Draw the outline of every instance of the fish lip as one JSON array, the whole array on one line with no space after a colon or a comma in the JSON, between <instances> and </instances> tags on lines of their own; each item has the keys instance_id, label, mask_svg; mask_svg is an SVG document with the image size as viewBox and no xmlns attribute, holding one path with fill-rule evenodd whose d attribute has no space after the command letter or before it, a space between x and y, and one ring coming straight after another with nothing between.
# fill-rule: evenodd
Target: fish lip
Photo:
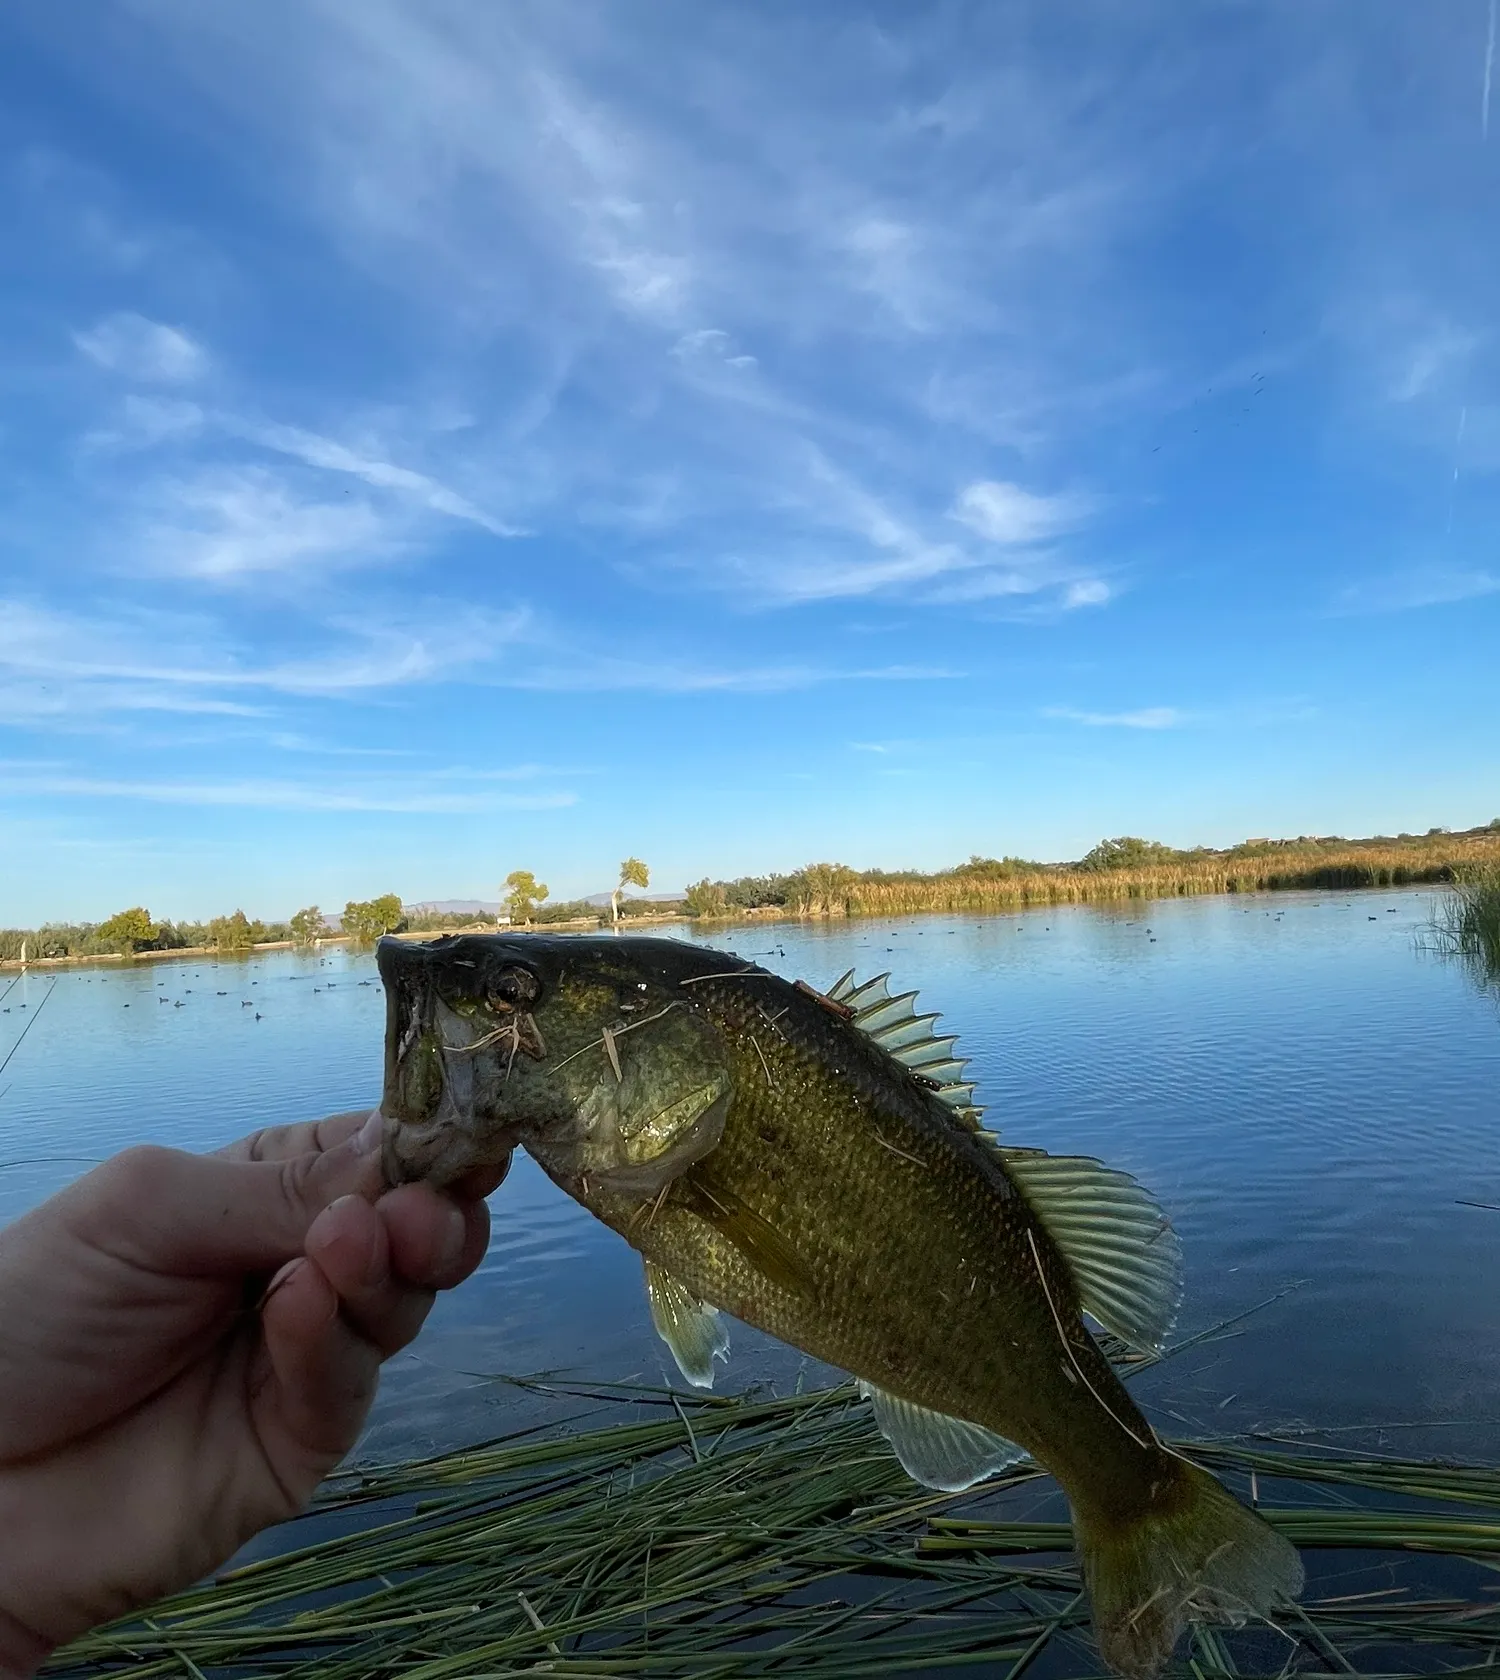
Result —
<instances>
[{"instance_id":1,"label":"fish lip","mask_svg":"<svg viewBox=\"0 0 1500 1680\"><path fill-rule=\"evenodd\" d=\"M426 1123L414 1123L381 1111L383 1128L379 1155L385 1184L393 1188L411 1182L427 1182L440 1189L509 1159L523 1143L522 1128L507 1126L490 1129L483 1136L483 1151L476 1157L473 1131L440 1110Z\"/></svg>"}]
</instances>

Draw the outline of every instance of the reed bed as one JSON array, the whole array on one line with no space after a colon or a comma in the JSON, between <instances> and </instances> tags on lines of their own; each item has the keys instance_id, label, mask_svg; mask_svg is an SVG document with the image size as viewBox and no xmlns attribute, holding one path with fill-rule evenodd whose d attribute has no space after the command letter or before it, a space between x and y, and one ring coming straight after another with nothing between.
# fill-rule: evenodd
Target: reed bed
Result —
<instances>
[{"instance_id":1,"label":"reed bed","mask_svg":"<svg viewBox=\"0 0 1500 1680\"><path fill-rule=\"evenodd\" d=\"M615 1417L565 1431L523 1434L438 1458L345 1474L285 1537L293 1549L243 1566L76 1642L47 1665L54 1680L120 1675L228 1680L551 1676L850 1679L878 1674L1007 1676L1100 1673L1058 1497L1049 1480L1025 1466L969 1495L935 1495L909 1483L874 1430L867 1407L847 1385L788 1397L726 1399L623 1389L587 1392ZM1197 1631L1171 1670L1193 1678L1301 1672L1490 1674L1500 1654L1500 1470L1356 1456L1271 1442L1219 1442L1186 1448L1226 1476L1309 1554L1310 1589L1277 1627Z\"/></svg>"},{"instance_id":2,"label":"reed bed","mask_svg":"<svg viewBox=\"0 0 1500 1680\"><path fill-rule=\"evenodd\" d=\"M1461 959L1481 984L1500 988L1500 862L1467 871L1438 908L1431 925L1430 943L1441 953Z\"/></svg>"},{"instance_id":3,"label":"reed bed","mask_svg":"<svg viewBox=\"0 0 1500 1680\"><path fill-rule=\"evenodd\" d=\"M856 877L800 906L805 914L896 915L925 912L983 912L1062 903L1099 902L1297 889L1336 890L1461 882L1481 871L1500 879L1500 832L1455 835L1404 845L1350 845L1346 848L1277 846L1255 851L1243 850L1142 867L1092 870L1061 867L1018 868L990 874L961 869L933 876ZM1500 928L1492 908L1490 926Z\"/></svg>"}]
</instances>

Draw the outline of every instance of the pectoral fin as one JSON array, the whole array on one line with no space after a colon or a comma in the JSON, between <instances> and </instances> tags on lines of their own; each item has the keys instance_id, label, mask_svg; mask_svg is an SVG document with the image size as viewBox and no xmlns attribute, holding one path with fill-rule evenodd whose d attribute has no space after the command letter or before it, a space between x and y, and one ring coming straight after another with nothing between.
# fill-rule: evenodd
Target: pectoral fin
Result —
<instances>
[{"instance_id":1,"label":"pectoral fin","mask_svg":"<svg viewBox=\"0 0 1500 1680\"><path fill-rule=\"evenodd\" d=\"M907 1473L920 1484L942 1491L960 1492L1027 1456L1023 1448L985 1428L914 1404L861 1380L858 1391L872 1401L876 1423Z\"/></svg>"},{"instance_id":2,"label":"pectoral fin","mask_svg":"<svg viewBox=\"0 0 1500 1680\"><path fill-rule=\"evenodd\" d=\"M668 1346L684 1378L695 1387L705 1389L713 1387L715 1357L727 1360L729 1337L718 1309L695 1298L682 1282L647 1258L644 1263L648 1300L652 1321L657 1333Z\"/></svg>"},{"instance_id":3,"label":"pectoral fin","mask_svg":"<svg viewBox=\"0 0 1500 1680\"><path fill-rule=\"evenodd\" d=\"M701 1170L694 1170L679 1181L685 1192L682 1202L736 1248L764 1278L788 1292L804 1296L810 1288L796 1245L779 1229L727 1187L709 1180Z\"/></svg>"}]
</instances>

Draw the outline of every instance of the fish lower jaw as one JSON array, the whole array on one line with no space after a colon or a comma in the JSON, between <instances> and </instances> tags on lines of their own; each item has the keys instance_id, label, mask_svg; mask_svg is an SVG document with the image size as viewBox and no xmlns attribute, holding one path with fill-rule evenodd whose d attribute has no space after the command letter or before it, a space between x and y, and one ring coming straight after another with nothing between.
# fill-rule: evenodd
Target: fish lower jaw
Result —
<instances>
[{"instance_id":1,"label":"fish lower jaw","mask_svg":"<svg viewBox=\"0 0 1500 1680\"><path fill-rule=\"evenodd\" d=\"M441 1116L426 1124L414 1124L386 1114L381 1153L385 1180L391 1185L422 1181L440 1188L481 1169L502 1164L509 1159L517 1141L510 1133L490 1132L482 1140L453 1125L451 1118Z\"/></svg>"}]
</instances>

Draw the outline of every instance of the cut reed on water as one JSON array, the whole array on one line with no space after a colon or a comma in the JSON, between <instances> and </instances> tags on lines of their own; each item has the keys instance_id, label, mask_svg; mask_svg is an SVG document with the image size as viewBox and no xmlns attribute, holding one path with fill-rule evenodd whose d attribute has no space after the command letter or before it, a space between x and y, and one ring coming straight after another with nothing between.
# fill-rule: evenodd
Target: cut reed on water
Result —
<instances>
[{"instance_id":1,"label":"cut reed on water","mask_svg":"<svg viewBox=\"0 0 1500 1680\"><path fill-rule=\"evenodd\" d=\"M720 1398L634 1389L567 1391L619 1409L627 1419L556 1436L532 1433L416 1463L352 1472L334 1482L309 1520L341 1532L229 1571L132 1619L89 1634L52 1659L47 1674L77 1680L105 1675L440 1680L461 1676L803 1676L810 1680L854 1680L876 1673L1019 1675L1047 1649L1050 1672L1098 1673L1083 1597L1053 1484L1027 1465L968 1495L931 1494L908 1481L875 1431L867 1405L848 1386L780 1398ZM1336 1554L1336 1573L1316 1568L1305 1601L1276 1627L1196 1632L1176 1675L1285 1674L1299 1668L1392 1674L1473 1671L1500 1661L1500 1606L1482 1590L1500 1558L1500 1471L1221 1442L1186 1449L1258 1496L1262 1512L1300 1545ZM1432 1582L1433 1553L1461 1584Z\"/></svg>"}]
</instances>

